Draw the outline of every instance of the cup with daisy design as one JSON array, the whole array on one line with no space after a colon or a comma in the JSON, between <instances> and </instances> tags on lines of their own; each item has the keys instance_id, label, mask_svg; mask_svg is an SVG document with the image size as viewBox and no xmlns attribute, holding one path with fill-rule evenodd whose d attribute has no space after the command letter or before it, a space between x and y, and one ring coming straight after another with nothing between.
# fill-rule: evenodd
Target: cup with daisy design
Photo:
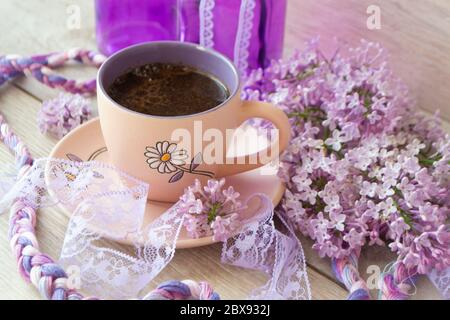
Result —
<instances>
[{"instance_id":1,"label":"cup with daisy design","mask_svg":"<svg viewBox=\"0 0 450 320\"><path fill-rule=\"evenodd\" d=\"M204 184L208 179L224 177L255 169L273 160L287 147L290 136L290 125L287 116L278 108L270 104L257 101L241 101L241 85L238 71L231 61L219 53L195 44L167 41L139 44L122 50L109 57L100 68L97 79L97 93L100 122L102 131L111 162L120 169L150 184L149 200L172 202L177 201L185 188L193 184L197 178ZM107 94L107 89L116 78L128 70L149 63L169 63L186 65L200 70L217 78L228 88L230 95L224 102L206 111L187 115L167 116L159 116L140 113L129 109L116 102ZM276 140L257 152L230 155L230 132L235 132L240 125L250 118L261 118L271 121L276 129Z\"/></svg>"}]
</instances>

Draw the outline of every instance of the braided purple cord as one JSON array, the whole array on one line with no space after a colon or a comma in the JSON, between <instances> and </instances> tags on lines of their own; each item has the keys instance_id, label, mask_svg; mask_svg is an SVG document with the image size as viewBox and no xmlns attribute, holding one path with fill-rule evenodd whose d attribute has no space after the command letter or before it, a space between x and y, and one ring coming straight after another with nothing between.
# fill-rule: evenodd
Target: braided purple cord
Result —
<instances>
[{"instance_id":1,"label":"braided purple cord","mask_svg":"<svg viewBox=\"0 0 450 320\"><path fill-rule=\"evenodd\" d=\"M6 122L3 116L0 113L0 140L4 142L4 143L11 151L14 155L16 164L17 164L18 168L23 168L32 165L33 160L29 151L25 144L21 141L19 137L12 131L10 127Z\"/></svg>"},{"instance_id":2,"label":"braided purple cord","mask_svg":"<svg viewBox=\"0 0 450 320\"><path fill-rule=\"evenodd\" d=\"M69 288L67 284L68 278L64 270L50 257L40 251L35 229L37 210L18 197L13 203L10 209L9 236L11 249L16 259L19 272L24 280L33 284L39 291L43 298L55 300L73 300L98 299L94 297L86 297L75 290ZM21 75L31 75L41 82L52 88L59 88L72 93L91 93L95 91L95 80L80 82L73 80L68 80L52 73L50 68L58 67L71 60L98 67L103 61L104 57L90 51L76 49L67 52L23 58L10 56L0 57L0 85ZM145 299L220 299L208 284L203 282L199 283L189 280L183 281L172 281L164 283L148 295ZM19 169L18 177L22 177L33 164L33 159L25 144L11 129L0 113L0 138L15 156L15 161Z\"/></svg>"},{"instance_id":3,"label":"braided purple cord","mask_svg":"<svg viewBox=\"0 0 450 320\"><path fill-rule=\"evenodd\" d=\"M161 283L156 289L143 298L149 300L180 300L193 299L191 298L202 300L219 300L220 298L218 294L214 292L208 283L204 282L197 283L191 280L177 281L172 280L165 282Z\"/></svg>"},{"instance_id":4,"label":"braided purple cord","mask_svg":"<svg viewBox=\"0 0 450 320\"><path fill-rule=\"evenodd\" d=\"M42 83L52 88L61 89L70 93L93 93L96 89L96 83L95 79L84 81L80 81L69 79L54 73L52 69L60 67L66 63L72 61L96 67L98 68L104 61L106 57L93 51L78 49L73 49L66 52L43 55L38 55L30 57L23 57L12 55L0 56L0 86L6 82L14 79L19 76L25 75L33 77Z\"/></svg>"},{"instance_id":5,"label":"braided purple cord","mask_svg":"<svg viewBox=\"0 0 450 320\"><path fill-rule=\"evenodd\" d=\"M349 292L348 300L371 300L370 294L365 281L360 275L358 271L358 262L359 254L353 253L347 257L339 259L332 259L332 269L334 273L336 278L346 287Z\"/></svg>"},{"instance_id":6,"label":"braided purple cord","mask_svg":"<svg viewBox=\"0 0 450 320\"><path fill-rule=\"evenodd\" d=\"M394 265L392 274L388 272L382 274L380 284L380 289L379 298L383 300L405 300L409 298L411 294L409 293L410 289L414 286L417 279L417 274L416 270L408 270L403 263L398 263Z\"/></svg>"},{"instance_id":7,"label":"braided purple cord","mask_svg":"<svg viewBox=\"0 0 450 320\"><path fill-rule=\"evenodd\" d=\"M344 284L349 292L347 299L350 300L370 300L371 298L369 290L365 281L360 275L358 269L358 261L359 255L354 253L347 257L339 259L332 259L332 269L337 280ZM416 272L407 269L402 263L394 265L392 274L391 272L381 274L380 284L379 299L386 300L405 300L409 298L409 290L414 285L416 278L415 276Z\"/></svg>"}]
</instances>

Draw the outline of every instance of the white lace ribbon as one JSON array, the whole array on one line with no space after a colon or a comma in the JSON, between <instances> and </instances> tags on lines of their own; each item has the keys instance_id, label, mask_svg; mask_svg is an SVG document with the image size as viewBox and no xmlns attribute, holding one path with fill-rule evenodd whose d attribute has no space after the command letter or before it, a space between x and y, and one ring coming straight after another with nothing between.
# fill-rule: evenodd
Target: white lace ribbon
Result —
<instances>
[{"instance_id":1,"label":"white lace ribbon","mask_svg":"<svg viewBox=\"0 0 450 320\"><path fill-rule=\"evenodd\" d=\"M249 63L249 58L250 54L249 49L251 44L252 30L253 32L256 3L256 0L242 0L240 8L238 25L234 47L234 62L243 75L247 74Z\"/></svg>"},{"instance_id":2,"label":"white lace ribbon","mask_svg":"<svg viewBox=\"0 0 450 320\"><path fill-rule=\"evenodd\" d=\"M252 34L254 27L254 20L257 6L255 0L241 0L239 6L239 11L236 17L227 17L230 19L236 19L237 27L234 39L233 60L237 67L244 75L247 74L249 65L250 50ZM221 49L214 41L215 36L220 36L220 34L217 35L215 31L217 27L214 15L216 9L216 0L200 0L199 5L199 43L203 46L221 51ZM238 6L235 4L230 4L230 6Z\"/></svg>"},{"instance_id":3,"label":"white lace ribbon","mask_svg":"<svg viewBox=\"0 0 450 320\"><path fill-rule=\"evenodd\" d=\"M199 7L199 22L200 26L199 31L199 41L202 46L209 48L214 48L214 14L213 10L215 6L215 0L200 0Z\"/></svg>"},{"instance_id":4,"label":"white lace ribbon","mask_svg":"<svg viewBox=\"0 0 450 320\"><path fill-rule=\"evenodd\" d=\"M38 159L34 164L10 190L1 201L0 205L8 206L15 199L20 198L36 209L58 205L64 210L69 210L73 213L68 225L61 253L60 263L67 269L76 267L79 271L81 289L84 293L104 298L137 298L149 283L171 260L175 252L175 247L184 219L177 209L178 202L149 225L143 228L144 214L147 201L148 185L124 173L110 165L98 162L76 162L57 159ZM251 219L244 221L239 232L224 243L221 262L237 266L266 272L271 278L263 287L254 290L249 298L254 299L310 299L311 296L302 246L289 226L285 224L286 232L276 231L273 220L273 207L271 201L264 194L256 194L260 204L255 215ZM117 243L134 243L125 247Z\"/></svg>"},{"instance_id":5,"label":"white lace ribbon","mask_svg":"<svg viewBox=\"0 0 450 320\"><path fill-rule=\"evenodd\" d=\"M435 269L428 275L428 276L431 281L439 291L443 298L450 300L450 268L449 268L439 271Z\"/></svg>"}]
</instances>

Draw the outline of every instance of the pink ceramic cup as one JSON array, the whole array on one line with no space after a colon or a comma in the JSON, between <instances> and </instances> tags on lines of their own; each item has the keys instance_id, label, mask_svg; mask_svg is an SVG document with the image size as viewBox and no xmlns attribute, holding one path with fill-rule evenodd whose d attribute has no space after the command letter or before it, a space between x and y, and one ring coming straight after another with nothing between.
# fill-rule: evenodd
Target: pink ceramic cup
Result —
<instances>
[{"instance_id":1,"label":"pink ceramic cup","mask_svg":"<svg viewBox=\"0 0 450 320\"><path fill-rule=\"evenodd\" d=\"M150 42L129 47L109 57L99 70L97 82L98 107L102 132L112 163L122 170L150 184L149 200L172 202L178 200L184 189L198 179L203 183L212 178L219 178L240 173L257 168L276 158L288 146L290 135L290 126L287 116L279 109L267 103L241 100L241 85L237 69L227 58L216 52L194 44L175 42ZM151 62L178 63L194 67L217 78L227 86L230 92L229 98L221 104L204 112L189 115L165 117L137 113L122 106L109 97L106 91L114 79L131 68ZM278 130L278 139L271 146L252 154L233 156L227 155L229 144L225 137L223 144L214 145L218 151L211 153L211 141L204 141L204 137L199 137L198 131L200 125L202 132L212 131L226 136L230 129L236 129L249 118L263 118L271 121ZM181 129L191 137L182 141L174 141L173 135ZM215 162L205 159L206 153L215 155Z\"/></svg>"}]
</instances>

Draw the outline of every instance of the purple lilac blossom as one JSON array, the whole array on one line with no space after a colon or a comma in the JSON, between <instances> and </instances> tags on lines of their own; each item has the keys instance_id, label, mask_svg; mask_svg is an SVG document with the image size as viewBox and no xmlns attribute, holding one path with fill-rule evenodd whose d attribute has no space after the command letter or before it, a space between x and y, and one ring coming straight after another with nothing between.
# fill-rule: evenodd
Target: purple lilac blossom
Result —
<instances>
[{"instance_id":1,"label":"purple lilac blossom","mask_svg":"<svg viewBox=\"0 0 450 320\"><path fill-rule=\"evenodd\" d=\"M193 238L198 238L208 236L213 236L213 241L225 241L236 232L240 224L239 213L245 208L239 200L240 194L231 186L224 188L225 179L220 180L208 180L207 185L202 187L198 180L191 186L186 189L184 194L180 199L180 211L185 214L184 224L189 235Z\"/></svg>"},{"instance_id":2,"label":"purple lilac blossom","mask_svg":"<svg viewBox=\"0 0 450 320\"><path fill-rule=\"evenodd\" d=\"M41 133L45 134L47 133L52 135L59 139L81 124L87 121L91 116L91 109L89 101L78 94L60 93L56 98L44 101L41 109L38 114L38 125Z\"/></svg>"},{"instance_id":3,"label":"purple lilac blossom","mask_svg":"<svg viewBox=\"0 0 450 320\"><path fill-rule=\"evenodd\" d=\"M437 117L426 117L416 109L405 85L395 77L388 66L385 52L380 45L363 40L358 48L349 49L346 55L338 51L329 59L322 54L315 39L309 43L305 51L295 53L290 59L275 61L265 70L255 70L247 79L243 94L244 99L255 99L275 103L290 117L293 138L288 148L282 156L279 175L286 184L287 190L278 211L287 216L301 232L314 240L313 248L323 257L343 258L353 252L359 252L364 245L386 245L398 255L398 262L420 273L428 273L432 268L443 269L450 266L450 236L448 224L450 200L450 137L442 130ZM263 128L270 126L266 121L254 123Z\"/></svg>"}]
</instances>

